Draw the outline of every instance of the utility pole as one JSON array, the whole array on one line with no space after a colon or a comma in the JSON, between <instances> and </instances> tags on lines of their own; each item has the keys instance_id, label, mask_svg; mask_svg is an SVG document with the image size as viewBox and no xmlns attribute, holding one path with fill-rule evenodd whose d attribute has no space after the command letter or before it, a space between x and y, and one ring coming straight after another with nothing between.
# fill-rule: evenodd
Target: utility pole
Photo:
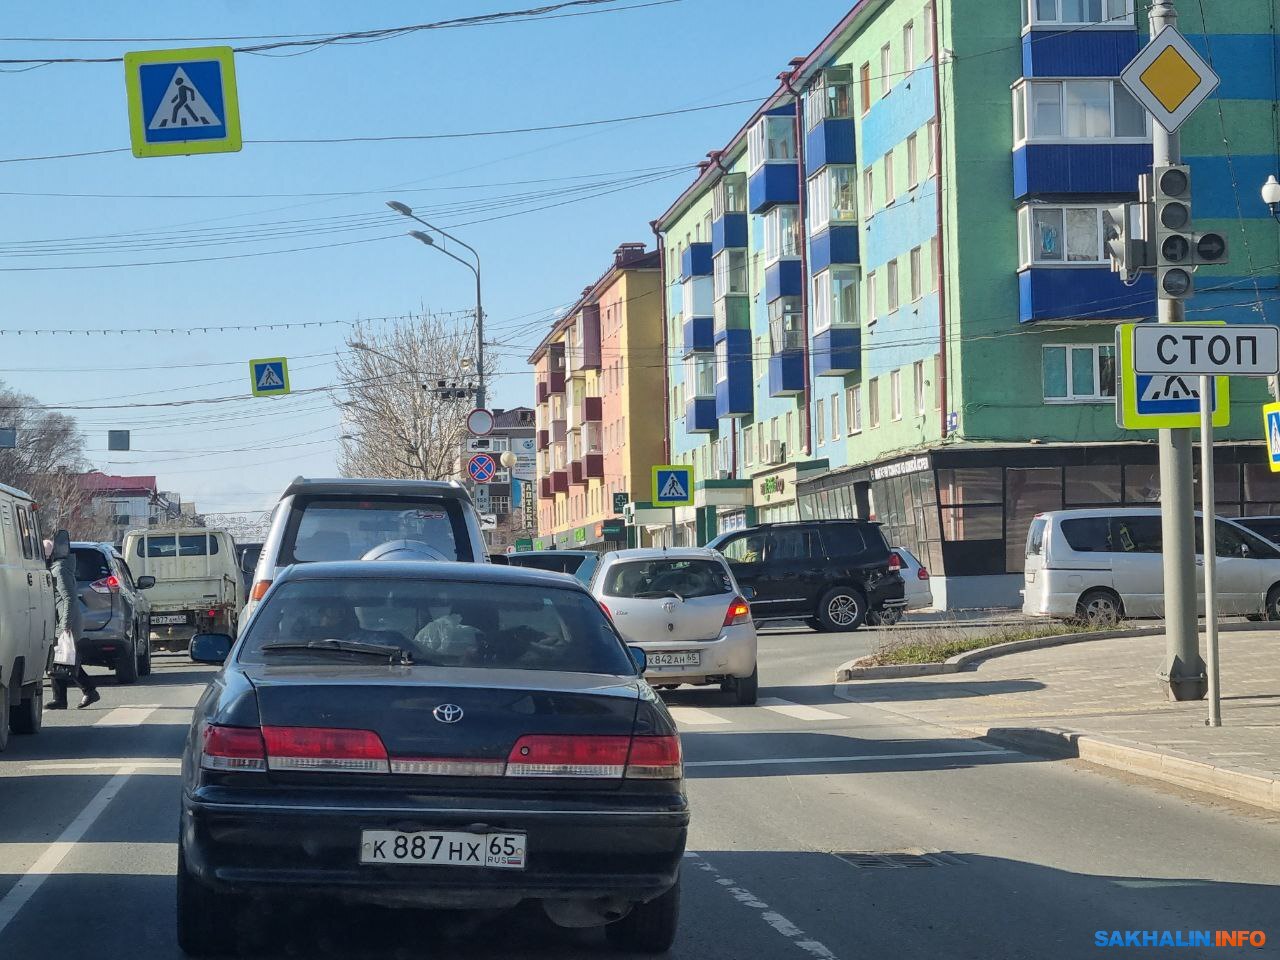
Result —
<instances>
[{"instance_id":1,"label":"utility pole","mask_svg":"<svg viewBox=\"0 0 1280 960\"><path fill-rule=\"evenodd\" d=\"M1159 449L1166 632L1166 650L1160 676L1170 699L1177 701L1203 699L1206 693L1205 666L1199 652L1194 527L1193 478L1193 431L1189 429L1161 429L1159 433ZM1159 123L1152 122L1154 168L1181 163L1180 133L1168 133ZM1172 0L1152 0L1149 17L1150 35L1153 39L1167 26L1176 26L1177 14ZM1162 297L1158 301L1158 322L1176 323L1186 320L1183 300ZM1210 397L1201 395L1200 404L1210 403Z\"/></svg>"}]
</instances>

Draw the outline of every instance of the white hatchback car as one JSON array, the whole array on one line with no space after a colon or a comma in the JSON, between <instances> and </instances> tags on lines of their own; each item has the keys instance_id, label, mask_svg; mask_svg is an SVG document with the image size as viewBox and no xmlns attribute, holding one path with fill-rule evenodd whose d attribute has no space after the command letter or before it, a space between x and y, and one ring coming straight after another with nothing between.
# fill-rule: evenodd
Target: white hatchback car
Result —
<instances>
[{"instance_id":1,"label":"white hatchback car","mask_svg":"<svg viewBox=\"0 0 1280 960\"><path fill-rule=\"evenodd\" d=\"M685 684L705 685L717 683L741 705L755 704L758 690L757 637L749 606L725 559L716 551L700 548L622 550L603 555L590 587L627 644L642 649L647 656L646 679L659 690Z\"/></svg>"}]
</instances>

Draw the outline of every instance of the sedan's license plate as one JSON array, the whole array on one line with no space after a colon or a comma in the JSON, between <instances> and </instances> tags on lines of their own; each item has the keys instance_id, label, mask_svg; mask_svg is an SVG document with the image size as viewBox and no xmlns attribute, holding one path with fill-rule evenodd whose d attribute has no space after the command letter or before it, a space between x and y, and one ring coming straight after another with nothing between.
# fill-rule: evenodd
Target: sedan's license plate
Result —
<instances>
[{"instance_id":1,"label":"sedan's license plate","mask_svg":"<svg viewBox=\"0 0 1280 960\"><path fill-rule=\"evenodd\" d=\"M687 651L685 652L655 652L647 653L646 658L647 666L654 667L683 666L699 666L701 661L701 653L697 651Z\"/></svg>"},{"instance_id":2,"label":"sedan's license plate","mask_svg":"<svg viewBox=\"0 0 1280 960\"><path fill-rule=\"evenodd\" d=\"M154 625L182 625L188 623L188 614L163 614L161 615L154 615L150 618L150 622Z\"/></svg>"},{"instance_id":3,"label":"sedan's license plate","mask_svg":"<svg viewBox=\"0 0 1280 960\"><path fill-rule=\"evenodd\" d=\"M522 833L495 833L483 834L443 831L427 832L362 831L360 862L366 864L474 866L524 870L526 853L526 835Z\"/></svg>"}]
</instances>

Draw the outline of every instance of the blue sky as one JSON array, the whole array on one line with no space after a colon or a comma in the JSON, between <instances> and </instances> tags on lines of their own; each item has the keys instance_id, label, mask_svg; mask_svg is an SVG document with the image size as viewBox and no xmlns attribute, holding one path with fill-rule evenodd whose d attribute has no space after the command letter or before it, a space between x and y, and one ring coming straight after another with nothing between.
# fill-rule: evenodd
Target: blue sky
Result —
<instances>
[{"instance_id":1,"label":"blue sky","mask_svg":"<svg viewBox=\"0 0 1280 960\"><path fill-rule=\"evenodd\" d=\"M692 164L732 135L750 110L744 106L579 130L412 142L325 144L246 143L240 154L137 159L128 152L0 165L0 379L52 406L121 406L77 411L94 465L111 472L156 473L161 484L211 511L267 508L292 476L332 474L338 414L321 394L248 399L247 360L286 354L295 391L329 386L344 326L206 333L184 331L201 325L350 320L471 307L474 281L462 267L402 235L408 223L385 210L384 199L400 198L466 239L484 256L486 313L504 373L491 389L491 406L531 403L532 385L524 359L542 332L528 323L567 303L603 270L618 242L652 240L648 225L691 179L691 172L643 183L640 172ZM630 11L497 26L429 31L376 43L325 48L295 56L236 55L245 141L477 131L594 120L766 96L791 57L808 53L848 8L850 0L683 0ZM117 56L131 50L201 44L136 42L132 39L344 32L534 6L521 0L442 0L359 5L279 0L190 4L72 2L8 5L0 14L0 33L7 37L124 39L97 44L0 41L0 58ZM59 64L1 75L0 160L129 146L123 65ZM465 223L571 198L543 194L584 184L603 196L483 223ZM107 454L106 430L132 429L133 452ZM237 259L104 269L66 267L233 256ZM246 398L177 408L138 405L242 395ZM528 192L540 196L478 212L474 204ZM185 332L129 336L113 330L152 326ZM17 330L93 330L73 336L18 334ZM226 197L361 191L365 195ZM268 256L266 251L368 241ZM267 229L271 240L245 239Z\"/></svg>"}]
</instances>

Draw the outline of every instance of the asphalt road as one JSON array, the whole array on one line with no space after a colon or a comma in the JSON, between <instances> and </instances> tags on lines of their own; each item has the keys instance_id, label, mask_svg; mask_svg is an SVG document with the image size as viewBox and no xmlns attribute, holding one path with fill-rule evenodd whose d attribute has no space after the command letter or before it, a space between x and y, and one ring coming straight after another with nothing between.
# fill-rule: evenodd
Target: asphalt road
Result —
<instances>
[{"instance_id":1,"label":"asphalt road","mask_svg":"<svg viewBox=\"0 0 1280 960\"><path fill-rule=\"evenodd\" d=\"M1265 953L1280 954L1280 823L1273 817L1104 773L1077 762L1047 761L917 724L885 710L839 700L829 682L833 665L876 644L872 633L832 637L792 630L762 636L761 705L734 708L717 691L681 690L668 695L684 734L694 819L683 877L682 930L672 956L689 960L903 958L1097 957L1094 930L1261 929L1269 935ZM0 764L0 957L176 959L173 898L178 790L176 759L190 713L210 670L164 657L153 676L130 688L104 684L102 701L89 710L50 715L40 737L14 737ZM608 953L600 933L553 930L535 916L510 916L467 924L413 911L299 907L256 918L273 955L296 957L544 957L568 960ZM1110 954L1165 956L1151 949Z\"/></svg>"}]
</instances>

